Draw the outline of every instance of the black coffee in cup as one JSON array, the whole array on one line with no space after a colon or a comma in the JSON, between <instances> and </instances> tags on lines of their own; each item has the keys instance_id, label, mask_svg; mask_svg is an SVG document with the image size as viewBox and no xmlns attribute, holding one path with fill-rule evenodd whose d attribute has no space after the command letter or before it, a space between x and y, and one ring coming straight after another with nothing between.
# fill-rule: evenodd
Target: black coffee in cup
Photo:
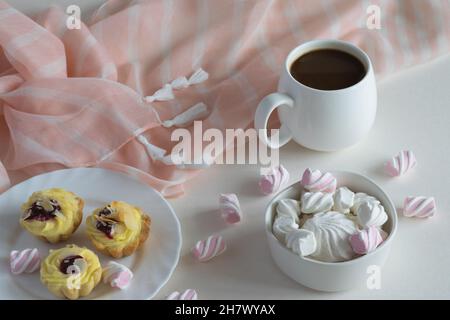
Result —
<instances>
[{"instance_id":1,"label":"black coffee in cup","mask_svg":"<svg viewBox=\"0 0 450 320\"><path fill-rule=\"evenodd\" d=\"M294 61L290 67L290 73L297 81L309 87L322 90L335 90L347 88L354 85L363 79L366 73L366 68L359 59L348 53L340 50L332 49L320 49L308 52L302 55Z\"/></svg>"}]
</instances>

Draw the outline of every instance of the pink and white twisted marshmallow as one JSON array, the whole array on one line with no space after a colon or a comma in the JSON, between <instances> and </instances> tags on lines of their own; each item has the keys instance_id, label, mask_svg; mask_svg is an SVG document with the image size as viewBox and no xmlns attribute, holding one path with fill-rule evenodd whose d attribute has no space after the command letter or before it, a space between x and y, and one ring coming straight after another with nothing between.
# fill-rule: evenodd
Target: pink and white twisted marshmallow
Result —
<instances>
[{"instance_id":1,"label":"pink and white twisted marshmallow","mask_svg":"<svg viewBox=\"0 0 450 320\"><path fill-rule=\"evenodd\" d=\"M390 175L394 177L402 175L406 173L411 169L415 167L417 163L417 161L413 152L408 150L404 150L387 162L385 169Z\"/></svg>"},{"instance_id":2,"label":"pink and white twisted marshmallow","mask_svg":"<svg viewBox=\"0 0 450 320\"><path fill-rule=\"evenodd\" d=\"M415 197L409 196L405 198L403 208L403 215L407 217L412 217L425 218L432 217L436 212L436 206L435 199L432 197L417 196Z\"/></svg>"},{"instance_id":3,"label":"pink and white twisted marshmallow","mask_svg":"<svg viewBox=\"0 0 450 320\"><path fill-rule=\"evenodd\" d=\"M113 261L109 261L107 265L103 270L103 282L110 285L114 288L118 288L122 290L127 288L130 284L133 277L133 273L130 269L123 265Z\"/></svg>"},{"instance_id":4,"label":"pink and white twisted marshmallow","mask_svg":"<svg viewBox=\"0 0 450 320\"><path fill-rule=\"evenodd\" d=\"M304 172L301 181L302 186L307 190L311 192L324 192L333 193L336 189L337 182L335 177L329 172L323 173L318 170L312 170L308 167Z\"/></svg>"},{"instance_id":5,"label":"pink and white twisted marshmallow","mask_svg":"<svg viewBox=\"0 0 450 320\"><path fill-rule=\"evenodd\" d=\"M274 193L280 190L281 186L285 184L289 181L289 172L283 167L285 166L280 165L272 168L268 174L261 175L259 183L259 187L262 193L266 195Z\"/></svg>"},{"instance_id":6,"label":"pink and white twisted marshmallow","mask_svg":"<svg viewBox=\"0 0 450 320\"><path fill-rule=\"evenodd\" d=\"M301 212L308 214L328 211L332 208L334 203L333 199L333 195L331 193L315 192L304 192L301 197Z\"/></svg>"},{"instance_id":7,"label":"pink and white twisted marshmallow","mask_svg":"<svg viewBox=\"0 0 450 320\"><path fill-rule=\"evenodd\" d=\"M166 297L166 300L196 300L198 299L198 295L196 291L193 289L186 289L185 291L181 293L177 291L175 291L170 294Z\"/></svg>"},{"instance_id":8,"label":"pink and white twisted marshmallow","mask_svg":"<svg viewBox=\"0 0 450 320\"><path fill-rule=\"evenodd\" d=\"M10 264L11 272L16 275L23 273L32 273L39 269L41 260L40 255L38 249L34 248L35 249L26 249L21 251L13 250L10 254Z\"/></svg>"},{"instance_id":9,"label":"pink and white twisted marshmallow","mask_svg":"<svg viewBox=\"0 0 450 320\"><path fill-rule=\"evenodd\" d=\"M213 235L204 240L198 241L195 246L192 250L194 257L201 262L206 262L223 253L226 249L226 245L224 241L222 236L218 235Z\"/></svg>"},{"instance_id":10,"label":"pink and white twisted marshmallow","mask_svg":"<svg viewBox=\"0 0 450 320\"><path fill-rule=\"evenodd\" d=\"M234 224L240 222L242 218L242 213L239 201L236 194L220 194L219 201L220 210L222 218L229 224Z\"/></svg>"},{"instance_id":11,"label":"pink and white twisted marshmallow","mask_svg":"<svg viewBox=\"0 0 450 320\"><path fill-rule=\"evenodd\" d=\"M369 227L360 231L355 234L351 235L349 238L350 243L353 250L356 254L366 254L374 250L383 242L383 238L378 228L376 227Z\"/></svg>"}]
</instances>

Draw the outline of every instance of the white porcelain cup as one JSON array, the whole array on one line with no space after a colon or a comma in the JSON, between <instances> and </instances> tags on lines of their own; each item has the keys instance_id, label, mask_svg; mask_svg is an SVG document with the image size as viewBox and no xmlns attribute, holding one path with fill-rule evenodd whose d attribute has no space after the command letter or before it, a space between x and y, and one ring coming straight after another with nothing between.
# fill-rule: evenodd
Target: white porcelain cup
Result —
<instances>
[{"instance_id":1,"label":"white porcelain cup","mask_svg":"<svg viewBox=\"0 0 450 320\"><path fill-rule=\"evenodd\" d=\"M303 44L297 47L290 52L285 62L278 85L278 92L270 94L261 101L255 113L255 128L261 130L260 138L271 148L279 148L292 139L307 148L320 151L335 151L354 145L364 137L370 130L375 120L377 104L377 95L375 79L372 64L366 53L359 48L348 42L337 40L315 40ZM359 59L366 69L366 73L362 80L350 87L337 90L320 90L306 86L294 79L290 72L290 68L293 62L306 53L319 49L334 49L346 52ZM278 141L267 136L267 122L272 112L277 109L281 124Z\"/></svg>"}]
</instances>

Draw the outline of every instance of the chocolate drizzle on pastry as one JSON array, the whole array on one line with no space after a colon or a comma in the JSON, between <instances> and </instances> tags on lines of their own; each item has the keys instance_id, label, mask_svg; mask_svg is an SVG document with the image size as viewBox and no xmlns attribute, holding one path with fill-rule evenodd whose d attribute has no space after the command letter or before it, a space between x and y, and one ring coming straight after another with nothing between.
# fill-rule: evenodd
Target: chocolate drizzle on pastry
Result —
<instances>
[{"instance_id":1,"label":"chocolate drizzle on pastry","mask_svg":"<svg viewBox=\"0 0 450 320\"><path fill-rule=\"evenodd\" d=\"M79 255L72 255L63 259L61 263L59 268L62 273L66 274L70 274L71 272L68 271L69 267L74 265L75 264L75 260L79 259L83 259L83 257Z\"/></svg>"},{"instance_id":2,"label":"chocolate drizzle on pastry","mask_svg":"<svg viewBox=\"0 0 450 320\"><path fill-rule=\"evenodd\" d=\"M26 215L24 220L29 220L46 221L55 218L57 214L57 212L61 212L61 208L59 204L56 200L50 199L52 200L47 200L37 201L33 203L27 211Z\"/></svg>"}]
</instances>

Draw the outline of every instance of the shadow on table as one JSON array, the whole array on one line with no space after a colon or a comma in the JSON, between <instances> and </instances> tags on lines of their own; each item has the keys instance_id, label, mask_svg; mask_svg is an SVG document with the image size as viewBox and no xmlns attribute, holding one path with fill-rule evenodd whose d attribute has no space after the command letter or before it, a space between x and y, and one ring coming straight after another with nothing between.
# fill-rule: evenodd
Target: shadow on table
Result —
<instances>
[{"instance_id":1,"label":"shadow on table","mask_svg":"<svg viewBox=\"0 0 450 320\"><path fill-rule=\"evenodd\" d=\"M218 295L233 299L232 292L239 292L240 297L246 295L248 299L283 299L283 296L275 295L284 289L287 295L298 294L297 299L308 298L324 299L332 297L334 293L324 293L313 290L303 286L295 282L283 274L274 263L270 254L263 227L259 230L254 228L236 235L230 240L224 237L227 243L227 249L224 253L205 263L201 263L195 260L190 253L186 254L181 258L181 262L185 267L190 269L189 274L195 274L195 278L201 277L203 281L213 284Z\"/></svg>"},{"instance_id":2,"label":"shadow on table","mask_svg":"<svg viewBox=\"0 0 450 320\"><path fill-rule=\"evenodd\" d=\"M199 230L206 231L207 234L214 234L219 233L229 227L226 222L222 219L219 208L215 209L205 210L197 213L192 219L190 223L195 223L195 230Z\"/></svg>"}]
</instances>

